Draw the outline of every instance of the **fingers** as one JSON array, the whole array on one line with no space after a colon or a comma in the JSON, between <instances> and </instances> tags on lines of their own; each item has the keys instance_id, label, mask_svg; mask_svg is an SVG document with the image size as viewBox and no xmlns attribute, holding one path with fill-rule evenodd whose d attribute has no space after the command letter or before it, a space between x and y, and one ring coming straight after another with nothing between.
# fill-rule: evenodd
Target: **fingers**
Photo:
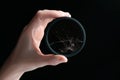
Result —
<instances>
[{"instance_id":1,"label":"fingers","mask_svg":"<svg viewBox=\"0 0 120 80\"><path fill-rule=\"evenodd\" d=\"M71 17L70 13L69 12L65 12L58 10L40 10L36 13L40 16L47 17L55 18L60 17Z\"/></svg>"},{"instance_id":2,"label":"fingers","mask_svg":"<svg viewBox=\"0 0 120 80\"><path fill-rule=\"evenodd\" d=\"M64 12L59 10L59 11L58 10L39 10L36 14L35 17L36 17L36 19L35 22L37 22L40 23L40 25L38 25L38 27L41 25L43 27L44 30L49 22L51 22L54 19L59 17L71 17L70 13L67 12ZM37 19L38 21L36 21ZM41 22L41 23L40 22Z\"/></svg>"},{"instance_id":3,"label":"fingers","mask_svg":"<svg viewBox=\"0 0 120 80\"><path fill-rule=\"evenodd\" d=\"M39 10L33 18L29 24L29 27L35 27L33 28L37 27L41 27L41 25L44 29L45 28L47 24L53 20L54 18L63 17L71 17L70 13L69 12L65 12L58 10L60 11L56 10Z\"/></svg>"},{"instance_id":4,"label":"fingers","mask_svg":"<svg viewBox=\"0 0 120 80\"><path fill-rule=\"evenodd\" d=\"M50 54L48 55L44 55L44 60L47 66L48 65L57 65L61 63L66 63L68 60L65 56L61 55L56 55Z\"/></svg>"},{"instance_id":5,"label":"fingers","mask_svg":"<svg viewBox=\"0 0 120 80\"><path fill-rule=\"evenodd\" d=\"M29 23L25 28L24 30L28 32L32 32L34 30L38 32L41 32L41 29L43 33L44 31L44 30L49 22L50 22L54 19L60 17L71 17L70 13L69 12L65 12L58 10L39 10L32 19Z\"/></svg>"}]
</instances>

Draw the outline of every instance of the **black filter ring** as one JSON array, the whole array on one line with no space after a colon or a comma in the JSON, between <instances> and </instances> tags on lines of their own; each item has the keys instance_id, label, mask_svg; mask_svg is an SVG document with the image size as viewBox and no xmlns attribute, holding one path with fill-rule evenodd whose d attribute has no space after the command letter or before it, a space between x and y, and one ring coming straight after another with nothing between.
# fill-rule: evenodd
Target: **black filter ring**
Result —
<instances>
[{"instance_id":1,"label":"black filter ring","mask_svg":"<svg viewBox=\"0 0 120 80\"><path fill-rule=\"evenodd\" d=\"M57 52L53 49L52 49L48 40L48 38L49 32L52 26L58 22L62 20L68 20L73 22L79 26L83 34L83 43L81 47L78 49L80 50L78 50L73 53L69 54L65 54L64 56L69 57L71 57L77 54L82 50L85 45L86 39L86 33L84 28L80 22L74 18L68 17L59 17L61 18L57 18L53 20L53 21L48 24L45 30L44 40L46 45L45 47L47 47L48 51L50 51L52 53L57 54L61 54ZM44 49L45 49L45 48L44 47Z\"/></svg>"}]
</instances>

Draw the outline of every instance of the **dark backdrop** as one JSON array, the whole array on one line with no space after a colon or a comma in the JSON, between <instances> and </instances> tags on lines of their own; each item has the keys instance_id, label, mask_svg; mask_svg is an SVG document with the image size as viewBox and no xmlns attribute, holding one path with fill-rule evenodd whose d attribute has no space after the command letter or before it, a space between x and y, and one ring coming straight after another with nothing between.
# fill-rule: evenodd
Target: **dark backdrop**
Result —
<instances>
[{"instance_id":1,"label":"dark backdrop","mask_svg":"<svg viewBox=\"0 0 120 80\"><path fill-rule=\"evenodd\" d=\"M1 67L5 60L10 54L10 53L15 46L21 32L24 27L31 19L37 11L37 10L42 9L53 9L67 11L71 13L72 17L73 17L79 20L83 25L86 31L87 35L87 41L85 46L81 53L71 58L69 58L69 60L67 64L61 64L57 66L53 67L54 66L48 66L29 72L25 73L21 78L21 80L63 80L67 79L78 80L88 80L92 79L99 80L119 80L120 78L120 55L119 57L120 49L120 19L119 21L120 15L120 5L119 7L120 1L118 0L63 0L65 1L59 0L60 1L56 0L57 1L51 0L42 0L44 1L38 0L39 1L33 0L29 0L27 1L1 1L0 4L0 15L1 22L0 31L0 38L0 65Z\"/></svg>"}]
</instances>

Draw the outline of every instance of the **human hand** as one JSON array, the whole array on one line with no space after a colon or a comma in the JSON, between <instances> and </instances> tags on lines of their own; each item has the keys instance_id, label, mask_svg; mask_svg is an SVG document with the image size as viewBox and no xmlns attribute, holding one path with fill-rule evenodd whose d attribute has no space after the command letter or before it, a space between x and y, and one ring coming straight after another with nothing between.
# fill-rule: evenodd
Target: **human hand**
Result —
<instances>
[{"instance_id":1,"label":"human hand","mask_svg":"<svg viewBox=\"0 0 120 80\"><path fill-rule=\"evenodd\" d=\"M48 10L40 10L40 12L39 10L31 21L25 28L22 33L17 45L12 55L13 57L11 58L15 59L16 62L14 63L21 65L22 65L28 69L29 70L36 69L34 68L42 67L48 65L56 65L63 62L67 62L67 58L65 56L59 55L54 55L50 53L51 54L45 55L44 55L39 48L41 40L42 40L44 33L44 31L48 23L52 21L54 18L66 16L70 17L70 14L68 13L62 12L64 11Z\"/></svg>"},{"instance_id":2,"label":"human hand","mask_svg":"<svg viewBox=\"0 0 120 80\"><path fill-rule=\"evenodd\" d=\"M28 25L24 28L23 32L22 32L17 44L11 55L7 60L5 64L4 66L3 64L3 68L7 69L6 68L8 65L11 70L17 69L16 71L22 72L25 73L23 72L34 70L34 69L49 65L56 65L62 63L67 62L67 58L65 56L61 55L55 55L51 53L50 54L46 54L42 53L40 49L39 48L41 41L44 35L44 31L48 23L52 21L54 19L60 17L70 17L71 15L67 12L60 11L54 10L39 10L35 15ZM15 79L10 79L13 80ZM9 73L9 70L8 71Z\"/></svg>"}]
</instances>

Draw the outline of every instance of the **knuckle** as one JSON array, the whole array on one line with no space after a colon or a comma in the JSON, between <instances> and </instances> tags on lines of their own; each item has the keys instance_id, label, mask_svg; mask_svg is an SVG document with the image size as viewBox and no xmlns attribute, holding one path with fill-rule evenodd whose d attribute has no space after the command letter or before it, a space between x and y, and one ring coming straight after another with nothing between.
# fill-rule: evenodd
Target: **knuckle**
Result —
<instances>
[{"instance_id":1,"label":"knuckle","mask_svg":"<svg viewBox=\"0 0 120 80\"><path fill-rule=\"evenodd\" d=\"M36 16L39 16L37 17L41 16L42 12L41 10L38 10L36 14Z\"/></svg>"}]
</instances>

